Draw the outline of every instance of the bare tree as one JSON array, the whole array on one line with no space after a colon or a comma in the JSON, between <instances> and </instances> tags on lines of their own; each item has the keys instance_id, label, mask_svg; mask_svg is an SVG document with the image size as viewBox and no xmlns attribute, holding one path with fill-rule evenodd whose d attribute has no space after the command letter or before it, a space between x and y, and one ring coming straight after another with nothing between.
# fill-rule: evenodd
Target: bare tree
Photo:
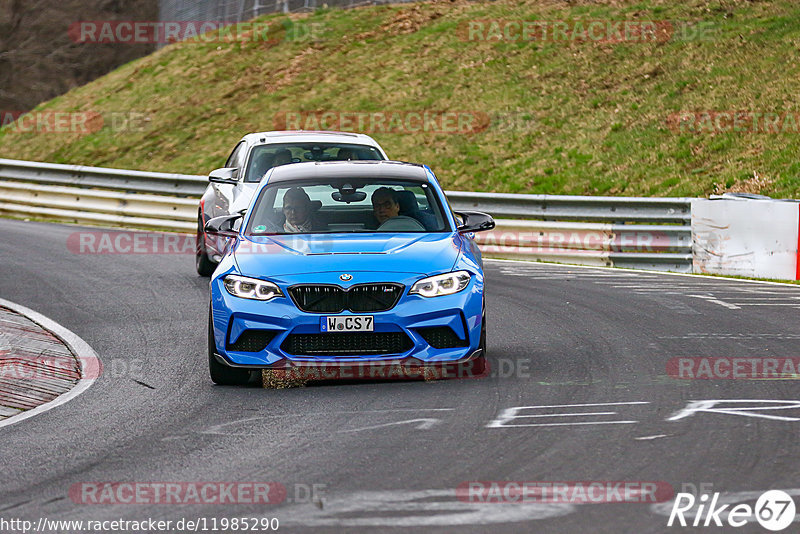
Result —
<instances>
[{"instance_id":1,"label":"bare tree","mask_svg":"<svg viewBox=\"0 0 800 534\"><path fill-rule=\"evenodd\" d=\"M0 0L0 110L25 111L74 87L85 84L118 66L149 53L155 48L153 44L120 44L77 43L71 39L68 31L71 24L84 20L157 20L158 0Z\"/></svg>"}]
</instances>

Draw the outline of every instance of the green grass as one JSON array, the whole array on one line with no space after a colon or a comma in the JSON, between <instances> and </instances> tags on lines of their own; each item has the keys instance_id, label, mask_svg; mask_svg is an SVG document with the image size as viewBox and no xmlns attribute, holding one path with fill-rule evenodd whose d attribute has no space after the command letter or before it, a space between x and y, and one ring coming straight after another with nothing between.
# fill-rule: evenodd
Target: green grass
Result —
<instances>
[{"instance_id":1,"label":"green grass","mask_svg":"<svg viewBox=\"0 0 800 534\"><path fill-rule=\"evenodd\" d=\"M800 133L684 132L669 128L667 119L671 113L700 110L745 110L757 112L797 113L798 49L800 45L800 5L792 0L775 1L719 0L656 0L592 2L499 1L482 3L459 0L342 10L325 9L309 15L273 16L259 19L274 24L269 41L228 44L180 43L124 66L94 82L38 107L36 111L94 111L102 114L136 112L148 118L141 128L117 132L109 124L92 134L23 134L0 130L0 157L196 174L221 166L233 145L244 133L273 129L275 115L282 111L470 111L486 113L491 121L487 129L472 133L373 133L392 158L430 164L448 189L530 193L646 196L702 196L725 190L741 190L783 197L800 197L800 162L796 156ZM665 20L707 25L705 39L682 39L680 31L667 42L633 43L466 41L459 34L466 22L485 19L526 20ZM314 23L316 40L290 39Z\"/></svg>"}]
</instances>

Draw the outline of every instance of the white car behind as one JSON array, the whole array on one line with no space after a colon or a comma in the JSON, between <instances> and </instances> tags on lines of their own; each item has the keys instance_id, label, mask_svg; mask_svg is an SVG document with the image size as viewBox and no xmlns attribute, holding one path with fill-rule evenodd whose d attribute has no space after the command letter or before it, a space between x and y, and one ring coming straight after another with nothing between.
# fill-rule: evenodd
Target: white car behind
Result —
<instances>
[{"instance_id":1,"label":"white car behind","mask_svg":"<svg viewBox=\"0 0 800 534\"><path fill-rule=\"evenodd\" d=\"M223 168L212 171L209 176L209 184L199 203L196 249L196 269L201 276L211 276L223 253L226 240L208 236L204 230L205 223L215 217L232 214L246 209L261 179L271 168L287 164L312 161L381 160L388 159L384 151L375 140L364 134L324 131L274 131L248 134L233 149Z\"/></svg>"}]
</instances>

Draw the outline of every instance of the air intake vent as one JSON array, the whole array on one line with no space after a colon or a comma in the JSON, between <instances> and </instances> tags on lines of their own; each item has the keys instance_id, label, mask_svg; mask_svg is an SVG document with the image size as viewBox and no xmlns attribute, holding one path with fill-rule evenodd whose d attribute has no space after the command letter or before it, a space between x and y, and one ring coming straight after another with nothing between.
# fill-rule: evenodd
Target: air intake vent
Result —
<instances>
[{"instance_id":1,"label":"air intake vent","mask_svg":"<svg viewBox=\"0 0 800 534\"><path fill-rule=\"evenodd\" d=\"M420 328L416 330L425 340L428 344L437 349L461 347L465 347L469 344L464 340L460 339L452 329L448 326L438 327Z\"/></svg>"},{"instance_id":2,"label":"air intake vent","mask_svg":"<svg viewBox=\"0 0 800 534\"><path fill-rule=\"evenodd\" d=\"M229 343L227 347L229 351L242 352L260 352L264 350L272 339L277 334L273 331L261 330L245 330L238 338L235 343Z\"/></svg>"},{"instance_id":3,"label":"air intake vent","mask_svg":"<svg viewBox=\"0 0 800 534\"><path fill-rule=\"evenodd\" d=\"M414 346L411 340L404 332L373 333L363 332L348 332L343 333L311 334L293 334L288 337L281 347L284 352L294 355L329 355L334 356L343 355L375 355L400 354L409 350Z\"/></svg>"}]
</instances>

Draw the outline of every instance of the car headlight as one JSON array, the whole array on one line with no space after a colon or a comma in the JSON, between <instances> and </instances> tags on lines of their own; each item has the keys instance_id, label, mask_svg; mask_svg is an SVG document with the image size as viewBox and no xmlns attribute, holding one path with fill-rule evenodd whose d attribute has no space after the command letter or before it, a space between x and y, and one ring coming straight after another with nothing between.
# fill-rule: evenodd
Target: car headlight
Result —
<instances>
[{"instance_id":1,"label":"car headlight","mask_svg":"<svg viewBox=\"0 0 800 534\"><path fill-rule=\"evenodd\" d=\"M466 288L469 283L471 276L469 272L465 271L457 271L449 273L428 277L417 281L412 287L409 294L418 294L424 297L433 297L454 294L461 291Z\"/></svg>"},{"instance_id":2,"label":"car headlight","mask_svg":"<svg viewBox=\"0 0 800 534\"><path fill-rule=\"evenodd\" d=\"M231 295L242 298L266 301L270 300L276 297L283 296L283 294L279 287L273 283L262 280L235 275L227 275L224 280L224 285L226 289Z\"/></svg>"}]
</instances>

